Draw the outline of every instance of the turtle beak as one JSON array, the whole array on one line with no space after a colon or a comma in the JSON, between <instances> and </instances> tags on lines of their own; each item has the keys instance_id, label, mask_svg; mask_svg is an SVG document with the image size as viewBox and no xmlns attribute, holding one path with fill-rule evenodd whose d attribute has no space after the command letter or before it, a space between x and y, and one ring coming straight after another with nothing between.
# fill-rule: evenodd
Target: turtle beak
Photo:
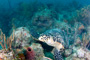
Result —
<instances>
[{"instance_id":1,"label":"turtle beak","mask_svg":"<svg viewBox=\"0 0 90 60\"><path fill-rule=\"evenodd\" d=\"M64 46L62 44L62 49L64 49Z\"/></svg>"},{"instance_id":2,"label":"turtle beak","mask_svg":"<svg viewBox=\"0 0 90 60\"><path fill-rule=\"evenodd\" d=\"M38 40L42 42L44 42L44 41L41 36L40 38L39 36Z\"/></svg>"},{"instance_id":3,"label":"turtle beak","mask_svg":"<svg viewBox=\"0 0 90 60\"><path fill-rule=\"evenodd\" d=\"M64 49L64 46L62 46L62 49Z\"/></svg>"},{"instance_id":4,"label":"turtle beak","mask_svg":"<svg viewBox=\"0 0 90 60\"><path fill-rule=\"evenodd\" d=\"M63 45L61 43L61 46L60 51L64 51L64 49L65 49Z\"/></svg>"},{"instance_id":5,"label":"turtle beak","mask_svg":"<svg viewBox=\"0 0 90 60\"><path fill-rule=\"evenodd\" d=\"M60 46L62 48L59 48L64 50L64 47L61 43Z\"/></svg>"}]
</instances>

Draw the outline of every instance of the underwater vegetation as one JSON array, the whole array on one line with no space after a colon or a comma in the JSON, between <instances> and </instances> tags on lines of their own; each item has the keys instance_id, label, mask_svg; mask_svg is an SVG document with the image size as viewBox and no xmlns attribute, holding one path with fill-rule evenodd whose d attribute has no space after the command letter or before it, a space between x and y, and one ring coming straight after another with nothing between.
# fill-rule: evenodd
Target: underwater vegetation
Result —
<instances>
[{"instance_id":1,"label":"underwater vegetation","mask_svg":"<svg viewBox=\"0 0 90 60\"><path fill-rule=\"evenodd\" d=\"M13 8L10 5L10 4L9 0L8 0L9 4L9 6L13 9L5 9L0 7L0 27L0 60L90 60L90 17L90 5L88 5L84 6L80 4L76 1L73 1L66 5L63 4L58 2L56 5L51 3L44 4L36 1L35 2L25 3L23 2L19 3L17 7Z\"/></svg>"},{"instance_id":2,"label":"underwater vegetation","mask_svg":"<svg viewBox=\"0 0 90 60\"><path fill-rule=\"evenodd\" d=\"M0 50L0 58L3 60L4 59L5 60L5 59L9 59L10 60L10 59L13 59L13 55L14 54L11 45L12 45L12 41L14 40L14 33L13 33L13 36L12 35L9 38L6 38L5 34L3 34L2 30L0 30L0 44L2 46L3 50ZM13 32L14 32L14 31ZM2 58L3 58L3 59Z\"/></svg>"}]
</instances>

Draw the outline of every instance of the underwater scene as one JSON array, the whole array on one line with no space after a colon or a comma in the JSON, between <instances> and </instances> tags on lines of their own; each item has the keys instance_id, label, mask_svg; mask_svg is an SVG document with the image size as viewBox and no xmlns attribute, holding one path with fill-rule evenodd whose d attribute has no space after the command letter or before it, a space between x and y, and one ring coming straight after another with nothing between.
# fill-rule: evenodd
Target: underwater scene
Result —
<instances>
[{"instance_id":1,"label":"underwater scene","mask_svg":"<svg viewBox=\"0 0 90 60\"><path fill-rule=\"evenodd\" d=\"M0 60L90 60L90 0L0 0Z\"/></svg>"}]
</instances>

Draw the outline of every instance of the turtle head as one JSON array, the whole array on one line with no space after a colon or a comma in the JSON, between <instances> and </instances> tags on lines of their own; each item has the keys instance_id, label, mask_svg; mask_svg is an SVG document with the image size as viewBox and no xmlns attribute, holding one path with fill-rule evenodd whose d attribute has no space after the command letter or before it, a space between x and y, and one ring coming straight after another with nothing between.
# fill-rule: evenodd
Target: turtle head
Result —
<instances>
[{"instance_id":1,"label":"turtle head","mask_svg":"<svg viewBox=\"0 0 90 60\"><path fill-rule=\"evenodd\" d=\"M64 46L60 43L57 42L54 44L57 50L59 51L63 51L64 50Z\"/></svg>"},{"instance_id":2,"label":"turtle head","mask_svg":"<svg viewBox=\"0 0 90 60\"><path fill-rule=\"evenodd\" d=\"M44 42L49 45L52 46L54 46L54 41L52 36L48 36L44 35L39 37L39 41Z\"/></svg>"},{"instance_id":3,"label":"turtle head","mask_svg":"<svg viewBox=\"0 0 90 60\"><path fill-rule=\"evenodd\" d=\"M39 41L44 42L47 40L47 36L45 35L41 36L38 38Z\"/></svg>"}]
</instances>

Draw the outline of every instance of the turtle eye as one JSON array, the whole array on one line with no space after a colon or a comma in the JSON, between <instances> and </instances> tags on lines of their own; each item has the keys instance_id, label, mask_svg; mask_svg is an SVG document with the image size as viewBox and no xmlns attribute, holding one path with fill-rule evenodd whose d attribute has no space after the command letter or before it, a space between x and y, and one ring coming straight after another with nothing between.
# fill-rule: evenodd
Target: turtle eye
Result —
<instances>
[{"instance_id":1,"label":"turtle eye","mask_svg":"<svg viewBox=\"0 0 90 60\"><path fill-rule=\"evenodd\" d=\"M43 39L42 37L41 39Z\"/></svg>"},{"instance_id":2,"label":"turtle eye","mask_svg":"<svg viewBox=\"0 0 90 60\"><path fill-rule=\"evenodd\" d=\"M61 47L60 51L64 51L63 47L62 49Z\"/></svg>"}]
</instances>

